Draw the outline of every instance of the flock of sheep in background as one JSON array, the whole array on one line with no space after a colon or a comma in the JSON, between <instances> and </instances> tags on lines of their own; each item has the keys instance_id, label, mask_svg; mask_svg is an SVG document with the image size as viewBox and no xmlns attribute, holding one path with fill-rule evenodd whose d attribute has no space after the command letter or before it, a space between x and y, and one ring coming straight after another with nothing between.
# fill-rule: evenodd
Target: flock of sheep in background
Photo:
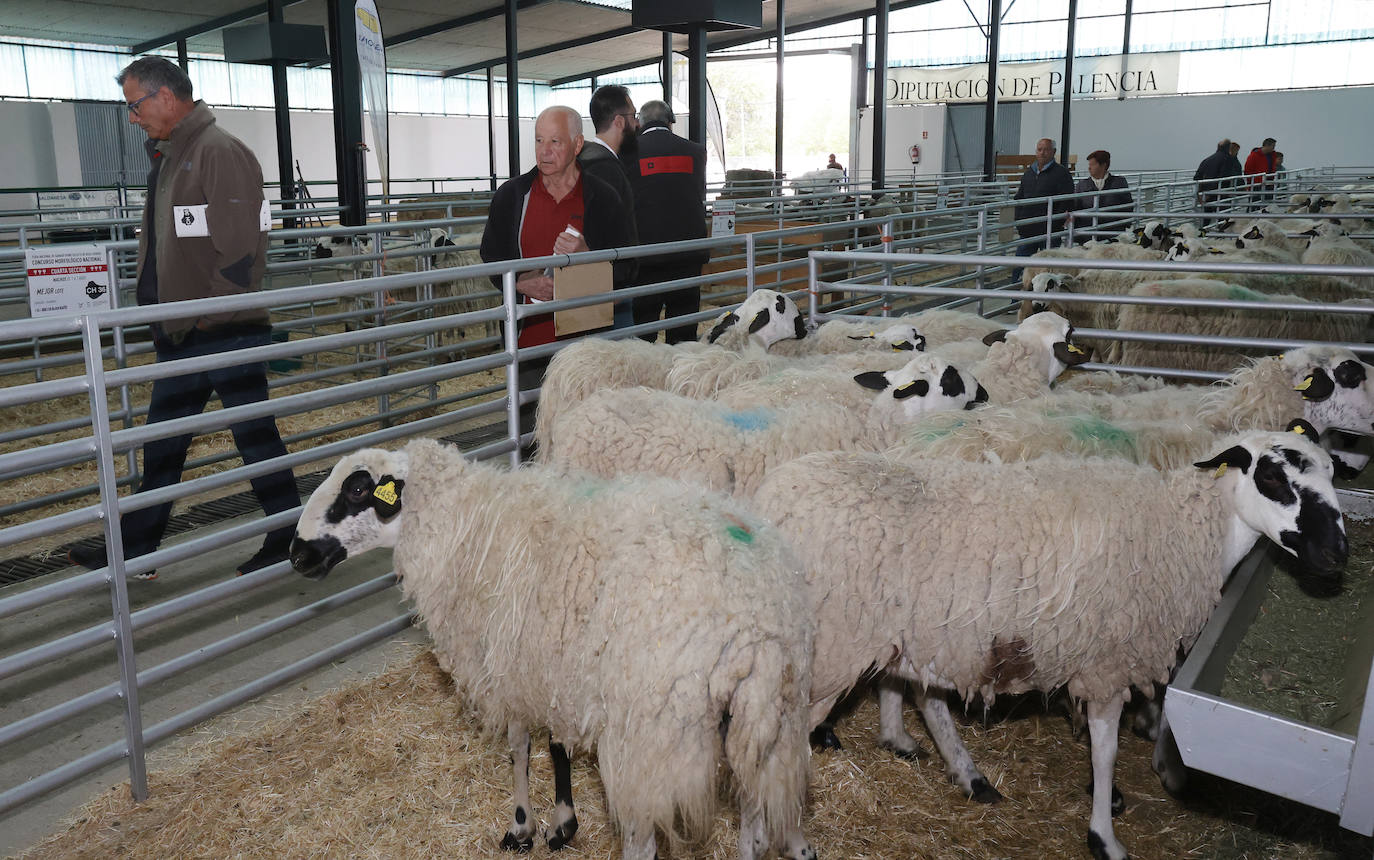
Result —
<instances>
[{"instance_id":1,"label":"flock of sheep in background","mask_svg":"<svg viewBox=\"0 0 1374 860\"><path fill-rule=\"evenodd\" d=\"M1369 365L1343 346L1315 345L1244 361L1234 350L1098 341L1098 350L1120 363L1223 368L1231 374L1215 386L1181 386L1110 372L1065 371L1089 359L1074 328L1160 330L1329 342L1364 341L1365 314L1169 314L1154 306L1056 302L1057 291L1308 301L1299 279L1066 270L1075 258L1207 258L1374 265L1369 248L1343 234L1355 221L1344 217L1295 240L1293 225L1243 224L1229 248L1151 224L1122 241L1040 253L1026 263L1025 285L1036 292L1014 328L961 311L933 310L892 319L832 321L809 333L788 296L758 289L696 343L672 346L588 338L563 348L548 366L535 431L539 464L511 472L469 462L455 449L421 439L396 452L366 450L342 459L304 508L291 554L294 567L311 578L372 547L394 547L397 574L430 630L440 661L488 726L509 734L515 763L515 811L503 846L528 848L535 834L526 773L530 728L548 728L560 781L566 781L566 746L594 750L626 859L655 858L657 835L709 828L721 762L728 767L740 814L739 857L816 858L802 831L810 736L827 740L832 706L858 683L876 681L881 715L878 743L906 757L922 753L903 725L902 704L911 694L954 783L974 801L1000 798L961 742L946 698L1063 689L1085 705L1092 746L1093 798L1087 841L1094 858L1125 858L1111 821L1123 802L1113 783L1119 716L1132 688L1152 693L1204 625L1229 571L1265 536L1317 573L1339 571L1348 553L1332 475L1364 464L1327 453L1340 430L1374 430L1374 386ZM1374 305L1368 286L1348 278L1311 278L1320 301ZM570 793L560 789L558 821L545 838L559 846L577 829ZM1155 756L1163 780L1177 785L1179 763Z\"/></svg>"}]
</instances>

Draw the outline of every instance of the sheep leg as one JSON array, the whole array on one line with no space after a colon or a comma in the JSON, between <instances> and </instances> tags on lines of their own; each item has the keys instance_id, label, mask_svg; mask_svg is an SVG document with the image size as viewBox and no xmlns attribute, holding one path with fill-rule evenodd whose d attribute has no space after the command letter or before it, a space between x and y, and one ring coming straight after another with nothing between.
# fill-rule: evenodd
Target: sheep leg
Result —
<instances>
[{"instance_id":1,"label":"sheep leg","mask_svg":"<svg viewBox=\"0 0 1374 860\"><path fill-rule=\"evenodd\" d=\"M514 808L513 822L501 840L500 847L507 851L526 852L532 850L534 826L529 797L529 773L528 769L530 741L528 732L523 725L512 724L507 727L514 782L513 792Z\"/></svg>"},{"instance_id":2,"label":"sheep leg","mask_svg":"<svg viewBox=\"0 0 1374 860\"><path fill-rule=\"evenodd\" d=\"M651 823L629 824L624 831L622 841L622 860L657 860L655 833Z\"/></svg>"},{"instance_id":3,"label":"sheep leg","mask_svg":"<svg viewBox=\"0 0 1374 860\"><path fill-rule=\"evenodd\" d=\"M1152 767L1160 779L1162 785L1171 795L1178 797L1186 787L1187 779L1187 769L1181 758L1179 748L1169 727L1167 718L1161 707L1159 714L1158 729L1152 760Z\"/></svg>"},{"instance_id":4,"label":"sheep leg","mask_svg":"<svg viewBox=\"0 0 1374 860\"><path fill-rule=\"evenodd\" d=\"M750 804L741 804L740 831L738 849L739 860L757 860L767 853L769 845L761 812L749 809ZM817 852L806 839L799 826L790 826L784 837L784 845L779 854L780 860L817 860Z\"/></svg>"},{"instance_id":5,"label":"sheep leg","mask_svg":"<svg viewBox=\"0 0 1374 860\"><path fill-rule=\"evenodd\" d=\"M1126 860L1127 853L1124 847L1115 837L1112 822L1112 802L1114 769L1118 750L1118 727L1124 696L1118 694L1105 702L1087 702L1093 774L1092 810L1087 841L1094 860Z\"/></svg>"},{"instance_id":6,"label":"sheep leg","mask_svg":"<svg viewBox=\"0 0 1374 860\"><path fill-rule=\"evenodd\" d=\"M978 769L960 738L942 690L919 690L916 694L917 702L932 740L945 763L948 776L970 799L982 803L995 803L1003 797Z\"/></svg>"},{"instance_id":7,"label":"sheep leg","mask_svg":"<svg viewBox=\"0 0 1374 860\"><path fill-rule=\"evenodd\" d=\"M556 803L553 815L553 825L545 831L545 839L550 850L557 850L567 845L576 833L578 826L572 794L570 763L565 747L550 738L549 748L555 779L555 795Z\"/></svg>"},{"instance_id":8,"label":"sheep leg","mask_svg":"<svg viewBox=\"0 0 1374 860\"><path fill-rule=\"evenodd\" d=\"M880 712L880 732L878 745L907 760L918 760L927 758L929 754L905 729L903 715L905 683L901 678L888 674L879 681L878 695Z\"/></svg>"}]
</instances>

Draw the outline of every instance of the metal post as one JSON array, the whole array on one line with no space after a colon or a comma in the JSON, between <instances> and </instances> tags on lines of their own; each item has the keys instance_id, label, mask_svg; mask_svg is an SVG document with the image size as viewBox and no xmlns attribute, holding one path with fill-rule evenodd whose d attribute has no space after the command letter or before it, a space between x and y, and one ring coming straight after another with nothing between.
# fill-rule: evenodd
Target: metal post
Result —
<instances>
[{"instance_id":1,"label":"metal post","mask_svg":"<svg viewBox=\"0 0 1374 860\"><path fill-rule=\"evenodd\" d=\"M177 40L177 50L178 64L183 72L189 73L189 68L188 47L186 38Z\"/></svg>"},{"instance_id":2,"label":"metal post","mask_svg":"<svg viewBox=\"0 0 1374 860\"><path fill-rule=\"evenodd\" d=\"M979 255L986 253L987 239L987 210L985 206L978 210L977 217L977 246L976 251ZM986 289L985 276L985 267L980 264L976 268L976 289ZM980 314L983 312L980 304Z\"/></svg>"},{"instance_id":3,"label":"metal post","mask_svg":"<svg viewBox=\"0 0 1374 860\"><path fill-rule=\"evenodd\" d=\"M505 0L506 81L507 95L508 175L513 178L521 173L520 162L519 101L518 97L519 79L518 71L517 0Z\"/></svg>"},{"instance_id":4,"label":"metal post","mask_svg":"<svg viewBox=\"0 0 1374 860\"><path fill-rule=\"evenodd\" d=\"M121 529L118 513L118 489L114 466L99 328L92 316L86 315L81 318L83 348L93 428L97 450L98 483L109 567L106 574L110 587L115 630L115 646L119 667L121 695L124 706L125 736L128 749L131 793L135 801L146 800L148 793L142 722Z\"/></svg>"},{"instance_id":5,"label":"metal post","mask_svg":"<svg viewBox=\"0 0 1374 860\"><path fill-rule=\"evenodd\" d=\"M521 394L519 386L518 370L518 337L516 313L517 302L516 283L516 273L513 269L502 274L503 303L506 317L503 334L504 348L511 360L506 367L507 403L507 436L514 441L514 448L509 454L509 461L511 468L518 468L521 461L519 415Z\"/></svg>"},{"instance_id":6,"label":"metal post","mask_svg":"<svg viewBox=\"0 0 1374 860\"><path fill-rule=\"evenodd\" d=\"M274 59L271 64L273 81L275 126L277 142L279 189L283 209L293 210L295 194L293 176L293 158L286 62ZM283 0L268 0L268 20L272 23L281 23L283 19ZM293 229L298 225L295 218L285 218L282 226L287 229Z\"/></svg>"},{"instance_id":7,"label":"metal post","mask_svg":"<svg viewBox=\"0 0 1374 860\"><path fill-rule=\"evenodd\" d=\"M808 253L808 322L814 323L819 312L818 271L818 265L815 257Z\"/></svg>"},{"instance_id":8,"label":"metal post","mask_svg":"<svg viewBox=\"0 0 1374 860\"><path fill-rule=\"evenodd\" d=\"M885 186L885 144L886 130L885 115L886 93L887 49L889 22L889 0L876 0L875 29L875 54L873 76L872 168L871 187L876 188Z\"/></svg>"},{"instance_id":9,"label":"metal post","mask_svg":"<svg viewBox=\"0 0 1374 860\"><path fill-rule=\"evenodd\" d=\"M494 114L495 96L495 88L494 67L488 66L486 70L487 114L487 139L489 155L489 178L490 190L494 192L497 186L496 150Z\"/></svg>"},{"instance_id":10,"label":"metal post","mask_svg":"<svg viewBox=\"0 0 1374 860\"><path fill-rule=\"evenodd\" d=\"M893 220L890 215L881 226L881 246L883 253L890 255L893 251ZM883 264L883 286L888 287L892 286L893 265L889 262ZM891 317L891 294L884 293L880 312L882 317Z\"/></svg>"},{"instance_id":11,"label":"metal post","mask_svg":"<svg viewBox=\"0 0 1374 860\"><path fill-rule=\"evenodd\" d=\"M775 0L776 28L776 75L775 108L775 177L779 179L784 175L783 167L784 155L784 114L785 0Z\"/></svg>"},{"instance_id":12,"label":"metal post","mask_svg":"<svg viewBox=\"0 0 1374 860\"><path fill-rule=\"evenodd\" d=\"M688 138L694 142L705 145L706 139L707 83L706 79L707 49L706 31L704 24L697 23L692 26L688 35L688 95L689 109Z\"/></svg>"},{"instance_id":13,"label":"metal post","mask_svg":"<svg viewBox=\"0 0 1374 860\"><path fill-rule=\"evenodd\" d=\"M1123 79L1127 71L1127 67L1130 50L1130 39L1132 16L1132 8L1133 0L1125 0L1125 6L1123 32L1122 56L1120 72ZM1124 100L1126 96L1124 89L1119 89L1118 100Z\"/></svg>"},{"instance_id":14,"label":"metal post","mask_svg":"<svg viewBox=\"0 0 1374 860\"><path fill-rule=\"evenodd\" d=\"M1062 109L1062 119L1060 147L1060 163L1067 167L1070 153L1071 109L1071 99L1073 88L1073 64L1075 49L1075 37L1077 0L1069 0L1067 27L1067 38Z\"/></svg>"},{"instance_id":15,"label":"metal post","mask_svg":"<svg viewBox=\"0 0 1374 860\"><path fill-rule=\"evenodd\" d=\"M341 209L339 220L340 226L359 226L366 223L366 186L364 178L365 160L360 69L356 49L356 29L353 3L346 0L328 0L327 8L330 39L330 59L332 90L337 192Z\"/></svg>"},{"instance_id":16,"label":"metal post","mask_svg":"<svg viewBox=\"0 0 1374 860\"><path fill-rule=\"evenodd\" d=\"M987 66L988 91L985 106L984 151L984 182L994 182L996 178L996 135L998 64L1001 12L1001 0L989 0L988 51Z\"/></svg>"},{"instance_id":17,"label":"metal post","mask_svg":"<svg viewBox=\"0 0 1374 860\"><path fill-rule=\"evenodd\" d=\"M662 37L663 72L662 76L663 92L663 101L671 108L673 100L673 62L672 33L664 30Z\"/></svg>"}]
</instances>

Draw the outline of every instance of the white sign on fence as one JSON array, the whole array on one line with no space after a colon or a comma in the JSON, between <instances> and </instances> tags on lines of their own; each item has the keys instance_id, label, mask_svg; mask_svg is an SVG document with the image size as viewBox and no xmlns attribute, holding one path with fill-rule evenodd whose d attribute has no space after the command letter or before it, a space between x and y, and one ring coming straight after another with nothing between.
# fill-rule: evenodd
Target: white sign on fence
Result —
<instances>
[{"instance_id":1,"label":"white sign on fence","mask_svg":"<svg viewBox=\"0 0 1374 860\"><path fill-rule=\"evenodd\" d=\"M25 259L31 316L70 315L111 308L111 281L105 246L92 244L77 245L55 245L26 248Z\"/></svg>"},{"instance_id":2,"label":"white sign on fence","mask_svg":"<svg viewBox=\"0 0 1374 860\"><path fill-rule=\"evenodd\" d=\"M712 237L735 234L736 203L732 200L717 200L712 210Z\"/></svg>"},{"instance_id":3,"label":"white sign on fence","mask_svg":"<svg viewBox=\"0 0 1374 860\"><path fill-rule=\"evenodd\" d=\"M37 207L42 210L41 221L69 221L102 219L114 217L120 202L118 190L107 189L96 191L85 191L37 192L36 197ZM64 210L92 208L93 207L106 207L107 211L76 212Z\"/></svg>"}]
</instances>

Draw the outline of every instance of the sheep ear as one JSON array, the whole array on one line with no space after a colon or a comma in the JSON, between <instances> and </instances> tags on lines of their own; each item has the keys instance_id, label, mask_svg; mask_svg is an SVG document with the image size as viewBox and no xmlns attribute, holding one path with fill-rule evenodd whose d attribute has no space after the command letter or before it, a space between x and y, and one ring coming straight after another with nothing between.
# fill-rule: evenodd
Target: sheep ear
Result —
<instances>
[{"instance_id":1,"label":"sheep ear","mask_svg":"<svg viewBox=\"0 0 1374 860\"><path fill-rule=\"evenodd\" d=\"M848 336L848 339L859 341L873 339L875 335L871 330L867 335L853 336Z\"/></svg>"},{"instance_id":2,"label":"sheep ear","mask_svg":"<svg viewBox=\"0 0 1374 860\"><path fill-rule=\"evenodd\" d=\"M914 351L923 352L926 350L927 342L925 336L916 333L914 344Z\"/></svg>"},{"instance_id":3,"label":"sheep ear","mask_svg":"<svg viewBox=\"0 0 1374 860\"><path fill-rule=\"evenodd\" d=\"M1091 357L1091 351L1083 349L1065 341L1053 343L1052 351L1056 359L1067 366L1075 366L1088 362Z\"/></svg>"},{"instance_id":4,"label":"sheep ear","mask_svg":"<svg viewBox=\"0 0 1374 860\"><path fill-rule=\"evenodd\" d=\"M1312 424L1305 419L1300 418L1290 421L1285 428L1285 432L1291 432L1303 435L1315 442L1318 438L1320 434Z\"/></svg>"},{"instance_id":5,"label":"sheep ear","mask_svg":"<svg viewBox=\"0 0 1374 860\"><path fill-rule=\"evenodd\" d=\"M707 337L707 343L713 343L727 331L731 327L739 321L738 315L733 312L729 312L712 328Z\"/></svg>"},{"instance_id":6,"label":"sheep ear","mask_svg":"<svg viewBox=\"0 0 1374 860\"><path fill-rule=\"evenodd\" d=\"M1335 384L1324 368L1319 367L1312 370L1306 378L1294 386L1294 390L1300 392L1303 399L1310 402L1321 402L1327 400L1334 392Z\"/></svg>"},{"instance_id":7,"label":"sheep ear","mask_svg":"<svg viewBox=\"0 0 1374 860\"><path fill-rule=\"evenodd\" d=\"M1367 375L1364 364L1356 360L1349 359L1340 363L1334 370L1334 379L1342 388L1354 388L1360 386L1366 381Z\"/></svg>"},{"instance_id":8,"label":"sheep ear","mask_svg":"<svg viewBox=\"0 0 1374 860\"><path fill-rule=\"evenodd\" d=\"M879 391L885 390L890 384L884 372L875 371L866 371L858 374L853 377L856 383L866 388Z\"/></svg>"},{"instance_id":9,"label":"sheep ear","mask_svg":"<svg viewBox=\"0 0 1374 860\"><path fill-rule=\"evenodd\" d=\"M929 382L924 379L917 379L903 386L894 389L893 395L894 399L901 400L913 396L925 397L929 393L930 387Z\"/></svg>"},{"instance_id":10,"label":"sheep ear","mask_svg":"<svg viewBox=\"0 0 1374 860\"><path fill-rule=\"evenodd\" d=\"M1237 445L1226 450L1211 459L1194 463L1195 467L1205 470L1214 469L1214 477L1218 478L1222 476L1228 468L1233 466L1239 468L1242 473L1248 473L1253 459L1251 453L1242 446Z\"/></svg>"},{"instance_id":11,"label":"sheep ear","mask_svg":"<svg viewBox=\"0 0 1374 860\"><path fill-rule=\"evenodd\" d=\"M801 340L807 336L808 330L804 319L799 313L794 319L795 339Z\"/></svg>"},{"instance_id":12,"label":"sheep ear","mask_svg":"<svg viewBox=\"0 0 1374 860\"><path fill-rule=\"evenodd\" d=\"M983 337L982 341L985 345L989 346L999 342L1005 342L1008 334L1007 330L1004 329L991 332Z\"/></svg>"},{"instance_id":13,"label":"sheep ear","mask_svg":"<svg viewBox=\"0 0 1374 860\"><path fill-rule=\"evenodd\" d=\"M372 506L382 520L387 520L399 513L402 507L401 502L401 496L405 481L390 475L382 475L372 493Z\"/></svg>"},{"instance_id":14,"label":"sheep ear","mask_svg":"<svg viewBox=\"0 0 1374 860\"><path fill-rule=\"evenodd\" d=\"M765 308L757 313L752 320L747 331L751 334L758 332L770 322L771 316L770 311Z\"/></svg>"}]
</instances>

